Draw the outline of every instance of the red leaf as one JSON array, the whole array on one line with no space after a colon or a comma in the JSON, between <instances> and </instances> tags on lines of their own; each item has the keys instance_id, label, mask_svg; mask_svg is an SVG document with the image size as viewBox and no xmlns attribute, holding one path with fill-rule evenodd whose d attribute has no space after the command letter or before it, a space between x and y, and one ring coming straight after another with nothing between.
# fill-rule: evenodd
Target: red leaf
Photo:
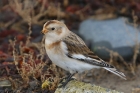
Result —
<instances>
[{"instance_id":1,"label":"red leaf","mask_svg":"<svg viewBox=\"0 0 140 93\"><path fill-rule=\"evenodd\" d=\"M72 5L70 6L68 6L66 10L67 12L74 13L82 8L80 6Z\"/></svg>"},{"instance_id":2,"label":"red leaf","mask_svg":"<svg viewBox=\"0 0 140 93\"><path fill-rule=\"evenodd\" d=\"M7 54L2 51L0 51L0 60L4 60L9 56Z\"/></svg>"},{"instance_id":3,"label":"red leaf","mask_svg":"<svg viewBox=\"0 0 140 93\"><path fill-rule=\"evenodd\" d=\"M21 34L17 35L17 40L20 41L24 41L25 39L25 35Z\"/></svg>"},{"instance_id":4,"label":"red leaf","mask_svg":"<svg viewBox=\"0 0 140 93\"><path fill-rule=\"evenodd\" d=\"M28 53L26 54L33 53L34 53L34 50L30 48L26 47L23 48L23 53Z\"/></svg>"},{"instance_id":5,"label":"red leaf","mask_svg":"<svg viewBox=\"0 0 140 93\"><path fill-rule=\"evenodd\" d=\"M8 36L9 35L16 35L18 33L14 30L5 30L0 32L0 37L2 37L3 38Z\"/></svg>"}]
</instances>

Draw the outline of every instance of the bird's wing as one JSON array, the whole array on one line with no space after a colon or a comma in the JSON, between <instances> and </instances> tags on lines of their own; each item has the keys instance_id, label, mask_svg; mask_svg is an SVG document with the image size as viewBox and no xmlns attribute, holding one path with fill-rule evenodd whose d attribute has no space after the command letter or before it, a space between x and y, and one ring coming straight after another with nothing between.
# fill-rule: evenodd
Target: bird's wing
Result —
<instances>
[{"instance_id":1,"label":"bird's wing","mask_svg":"<svg viewBox=\"0 0 140 93\"><path fill-rule=\"evenodd\" d=\"M65 55L68 56L70 58L82 61L83 62L85 62L92 65L102 67L107 70L113 73L126 80L126 76L121 72L117 71L117 69L111 65L101 59L91 51L90 50L85 44L83 40L75 34L71 32L68 36L63 39L63 42L66 44L68 53Z\"/></svg>"},{"instance_id":2,"label":"bird's wing","mask_svg":"<svg viewBox=\"0 0 140 93\"><path fill-rule=\"evenodd\" d=\"M71 32L68 36L63 39L63 42L66 44L68 53L66 55L70 58L82 61L83 62L87 62L85 63L91 64L97 66L103 67L114 68L114 67L109 64L105 62L92 52L86 45L82 39L75 34Z\"/></svg>"}]
</instances>

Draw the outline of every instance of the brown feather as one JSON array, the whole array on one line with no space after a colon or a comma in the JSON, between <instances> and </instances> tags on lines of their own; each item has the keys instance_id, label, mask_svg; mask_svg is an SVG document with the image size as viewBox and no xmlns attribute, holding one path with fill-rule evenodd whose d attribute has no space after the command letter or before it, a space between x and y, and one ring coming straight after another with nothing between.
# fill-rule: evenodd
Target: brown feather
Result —
<instances>
[{"instance_id":1,"label":"brown feather","mask_svg":"<svg viewBox=\"0 0 140 93\"><path fill-rule=\"evenodd\" d=\"M86 45L82 39L75 34L71 32L67 37L62 40L66 43L68 50L69 54L81 54L88 57L101 61L101 59L90 50Z\"/></svg>"},{"instance_id":2,"label":"brown feather","mask_svg":"<svg viewBox=\"0 0 140 93\"><path fill-rule=\"evenodd\" d=\"M59 35L62 33L62 30L59 29L55 32Z\"/></svg>"},{"instance_id":3,"label":"brown feather","mask_svg":"<svg viewBox=\"0 0 140 93\"><path fill-rule=\"evenodd\" d=\"M55 23L59 24L64 25L62 22L55 20L51 20L47 22L46 22L44 26L46 29L48 25Z\"/></svg>"},{"instance_id":4,"label":"brown feather","mask_svg":"<svg viewBox=\"0 0 140 93\"><path fill-rule=\"evenodd\" d=\"M75 54L80 54L88 58L94 59L92 60L84 59L78 58L80 59L76 58L75 59L83 61L81 62L86 62L93 65L104 67L115 68L113 66L105 62L101 59L88 48L82 39L75 34L71 32L68 36L63 39L63 42L65 42L67 46L68 52L68 54L66 54L68 57L73 58L72 55Z\"/></svg>"},{"instance_id":5,"label":"brown feather","mask_svg":"<svg viewBox=\"0 0 140 93\"><path fill-rule=\"evenodd\" d=\"M51 20L49 21L45 24L45 28L49 25L53 23L57 23L56 22L55 20Z\"/></svg>"},{"instance_id":6,"label":"brown feather","mask_svg":"<svg viewBox=\"0 0 140 93\"><path fill-rule=\"evenodd\" d=\"M56 47L60 45L61 41L57 41L57 42L50 44L46 46L48 48L46 49L51 49Z\"/></svg>"}]
</instances>

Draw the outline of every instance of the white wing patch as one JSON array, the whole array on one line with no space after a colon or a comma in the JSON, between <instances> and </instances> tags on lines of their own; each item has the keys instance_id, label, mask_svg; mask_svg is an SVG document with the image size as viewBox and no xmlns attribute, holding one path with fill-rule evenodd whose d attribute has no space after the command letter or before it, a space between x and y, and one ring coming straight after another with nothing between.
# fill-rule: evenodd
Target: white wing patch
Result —
<instances>
[{"instance_id":1,"label":"white wing patch","mask_svg":"<svg viewBox=\"0 0 140 93\"><path fill-rule=\"evenodd\" d=\"M76 59L80 59L87 60L93 60L94 61L99 62L101 61L88 57L87 57L81 54L72 54L72 57Z\"/></svg>"}]
</instances>

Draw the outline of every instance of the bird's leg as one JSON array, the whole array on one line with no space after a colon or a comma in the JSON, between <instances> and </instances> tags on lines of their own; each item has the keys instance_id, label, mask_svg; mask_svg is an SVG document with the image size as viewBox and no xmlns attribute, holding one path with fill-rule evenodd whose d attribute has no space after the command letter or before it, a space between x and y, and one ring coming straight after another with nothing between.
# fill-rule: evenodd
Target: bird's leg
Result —
<instances>
[{"instance_id":1,"label":"bird's leg","mask_svg":"<svg viewBox=\"0 0 140 93\"><path fill-rule=\"evenodd\" d=\"M59 83L62 83L64 79L65 81L69 76L70 78L71 73L69 73L66 77L62 78Z\"/></svg>"},{"instance_id":2,"label":"bird's leg","mask_svg":"<svg viewBox=\"0 0 140 93\"><path fill-rule=\"evenodd\" d=\"M69 82L69 81L74 79L71 77L75 75L75 73L71 74L70 73L66 79L67 82Z\"/></svg>"},{"instance_id":3,"label":"bird's leg","mask_svg":"<svg viewBox=\"0 0 140 93\"><path fill-rule=\"evenodd\" d=\"M58 86L60 87L58 88L65 87L70 80L72 80L72 76L76 75L75 74L74 72L73 74L70 74L66 77L64 78L59 82L63 85ZM65 79L66 79L64 83L63 80Z\"/></svg>"}]
</instances>

